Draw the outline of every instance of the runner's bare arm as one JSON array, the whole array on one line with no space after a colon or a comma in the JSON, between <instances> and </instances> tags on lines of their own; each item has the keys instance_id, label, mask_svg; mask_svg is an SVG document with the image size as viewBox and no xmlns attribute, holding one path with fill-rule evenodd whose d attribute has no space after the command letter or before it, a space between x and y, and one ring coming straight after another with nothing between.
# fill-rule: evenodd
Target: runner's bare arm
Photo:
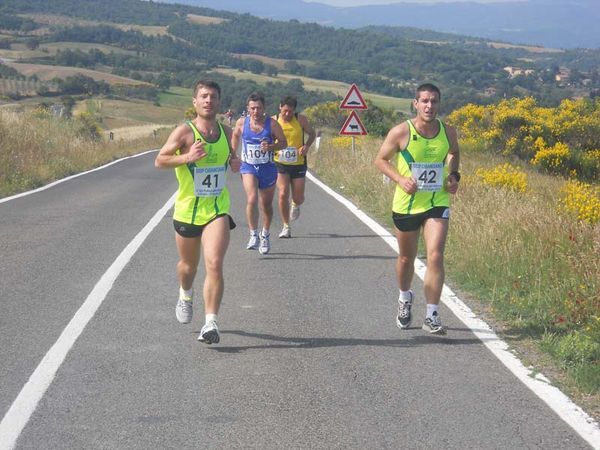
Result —
<instances>
[{"instance_id":1,"label":"runner's bare arm","mask_svg":"<svg viewBox=\"0 0 600 450\"><path fill-rule=\"evenodd\" d=\"M244 122L244 118L242 117L237 120L231 135L231 149L237 156L237 149L239 148L241 140Z\"/></svg>"},{"instance_id":2,"label":"runner's bare arm","mask_svg":"<svg viewBox=\"0 0 600 450\"><path fill-rule=\"evenodd\" d=\"M160 168L173 168L190 162L190 149L193 139L193 135L190 128L186 125L180 125L173 130L160 150L155 160L155 167ZM179 149L180 153L176 154Z\"/></svg>"},{"instance_id":3,"label":"runner's bare arm","mask_svg":"<svg viewBox=\"0 0 600 450\"><path fill-rule=\"evenodd\" d=\"M270 150L276 151L284 149L287 147L287 141L285 137L284 133L279 123L271 117L267 120L271 120L271 129L272 135L275 139L275 143L269 144Z\"/></svg>"},{"instance_id":4,"label":"runner's bare arm","mask_svg":"<svg viewBox=\"0 0 600 450\"><path fill-rule=\"evenodd\" d=\"M450 146L447 158L447 161L449 174L459 171L460 158L458 141L456 129L452 126L446 125L446 131ZM446 184L446 189L449 193L453 194L457 192L459 183L456 177L449 175Z\"/></svg>"},{"instance_id":5,"label":"runner's bare arm","mask_svg":"<svg viewBox=\"0 0 600 450\"><path fill-rule=\"evenodd\" d=\"M374 165L385 175L401 187L406 192L410 194L417 192L417 182L411 177L404 177L399 174L397 169L392 163L393 158L399 150L405 147L408 139L409 130L407 125L404 121L390 130L379 150L374 161Z\"/></svg>"},{"instance_id":6,"label":"runner's bare arm","mask_svg":"<svg viewBox=\"0 0 600 450\"><path fill-rule=\"evenodd\" d=\"M231 168L233 172L239 172L241 164L240 160L235 149L232 144L232 129L229 127L224 125L223 128L226 135L227 140L229 144L230 150L229 163Z\"/></svg>"},{"instance_id":7,"label":"runner's bare arm","mask_svg":"<svg viewBox=\"0 0 600 450\"><path fill-rule=\"evenodd\" d=\"M307 154L311 146L314 142L316 137L316 133L305 116L298 114L298 120L304 131L308 136L308 138L303 146L299 150L300 154L304 156Z\"/></svg>"}]
</instances>

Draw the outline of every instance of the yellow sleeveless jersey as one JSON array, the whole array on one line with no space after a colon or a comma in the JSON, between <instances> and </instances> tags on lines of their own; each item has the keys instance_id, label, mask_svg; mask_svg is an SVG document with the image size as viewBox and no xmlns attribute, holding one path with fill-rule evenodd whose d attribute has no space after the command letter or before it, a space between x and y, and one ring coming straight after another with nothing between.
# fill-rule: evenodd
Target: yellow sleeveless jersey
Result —
<instances>
[{"instance_id":1,"label":"yellow sleeveless jersey","mask_svg":"<svg viewBox=\"0 0 600 450\"><path fill-rule=\"evenodd\" d=\"M445 183L448 173L446 159L450 146L443 122L438 119L439 131L434 138L426 138L419 134L410 120L406 120L409 127L409 139L405 149L399 152L397 156L397 169L400 175L407 177L414 177L419 185L419 190L414 194L408 194L397 184L394 196L392 209L394 213L405 214L416 214L424 212L434 207L450 207L449 195L445 188Z\"/></svg>"},{"instance_id":2,"label":"yellow sleeveless jersey","mask_svg":"<svg viewBox=\"0 0 600 450\"><path fill-rule=\"evenodd\" d=\"M305 165L305 157L299 153L298 149L304 145L304 131L295 114L290 122L286 122L278 115L273 117L279 123L282 128L287 141L287 148L279 151L275 153L274 161L281 164L290 165Z\"/></svg>"},{"instance_id":3,"label":"yellow sleeveless jersey","mask_svg":"<svg viewBox=\"0 0 600 450\"><path fill-rule=\"evenodd\" d=\"M206 143L205 148L207 155L194 163L181 165L175 168L176 176L179 183L179 187L175 201L173 218L178 221L196 225L204 225L219 215L228 214L230 209L230 197L226 185L226 174L230 151L229 144L225 132L219 122L219 137L213 142L209 142L204 138L191 121L187 122L194 134L194 142L201 140Z\"/></svg>"}]
</instances>

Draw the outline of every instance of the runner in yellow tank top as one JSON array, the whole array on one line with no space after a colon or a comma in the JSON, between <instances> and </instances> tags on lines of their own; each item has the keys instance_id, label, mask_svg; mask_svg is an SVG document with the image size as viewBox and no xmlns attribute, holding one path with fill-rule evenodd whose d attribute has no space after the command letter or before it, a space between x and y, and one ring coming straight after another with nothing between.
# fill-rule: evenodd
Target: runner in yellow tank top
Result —
<instances>
[{"instance_id":1,"label":"runner in yellow tank top","mask_svg":"<svg viewBox=\"0 0 600 450\"><path fill-rule=\"evenodd\" d=\"M422 227L427 257L427 269L424 282L424 290L427 312L422 328L432 334L445 334L446 330L442 325L438 309L444 278L443 252L447 235L450 212L449 194L457 193L459 178L459 148L455 129L437 119L441 96L439 89L431 84L423 84L417 88L413 104L417 117L400 124L390 130L375 159L375 166L396 184L392 213L399 250L396 266L398 287L400 291L398 313L396 321L399 328L404 329L409 327L412 319L411 310L414 295L410 288L412 280L420 230ZM391 163L397 157L396 164Z\"/></svg>"},{"instance_id":2,"label":"runner in yellow tank top","mask_svg":"<svg viewBox=\"0 0 600 450\"><path fill-rule=\"evenodd\" d=\"M291 238L291 231L289 222L298 218L300 211L300 205L305 201L305 178L307 170L307 155L316 136L315 132L307 119L304 115L296 113L297 99L291 95L282 98L279 107L280 112L274 117L281 126L287 141L287 147L274 155L278 173L277 181L278 193L278 202L281 220L283 225L282 230L279 234L279 238ZM290 209L290 186L291 192L292 204Z\"/></svg>"},{"instance_id":3,"label":"runner in yellow tank top","mask_svg":"<svg viewBox=\"0 0 600 450\"><path fill-rule=\"evenodd\" d=\"M229 193L225 185L227 162L235 173L240 169L240 161L231 146L231 129L218 123L216 119L220 104L221 92L219 85L211 80L201 80L196 83L192 100L197 116L194 120L179 126L172 132L156 157L155 164L156 168L174 168L179 184L175 205L174 220L176 243L180 259L177 265L177 272L180 284L179 296L176 308L176 318L181 323L189 323L192 319L193 283L202 250L206 273L203 289L205 313L205 323L197 340L210 344L219 342L220 338L216 321L224 289L223 270L224 257L229 243L230 231L235 225L229 214Z\"/></svg>"}]
</instances>

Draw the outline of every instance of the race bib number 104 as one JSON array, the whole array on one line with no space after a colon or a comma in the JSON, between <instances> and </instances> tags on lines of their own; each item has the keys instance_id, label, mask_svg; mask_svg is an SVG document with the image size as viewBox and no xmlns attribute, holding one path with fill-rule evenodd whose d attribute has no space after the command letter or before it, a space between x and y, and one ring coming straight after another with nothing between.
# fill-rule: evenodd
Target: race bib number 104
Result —
<instances>
[{"instance_id":1,"label":"race bib number 104","mask_svg":"<svg viewBox=\"0 0 600 450\"><path fill-rule=\"evenodd\" d=\"M443 163L412 163L411 167L412 177L416 180L419 191L427 191L436 192L441 190L443 185Z\"/></svg>"}]
</instances>

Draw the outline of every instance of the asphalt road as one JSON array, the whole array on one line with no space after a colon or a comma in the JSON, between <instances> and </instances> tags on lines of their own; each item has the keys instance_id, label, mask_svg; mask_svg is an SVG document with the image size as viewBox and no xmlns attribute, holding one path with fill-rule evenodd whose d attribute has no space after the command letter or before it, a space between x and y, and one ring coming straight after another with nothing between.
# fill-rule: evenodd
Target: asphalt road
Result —
<instances>
[{"instance_id":1,"label":"asphalt road","mask_svg":"<svg viewBox=\"0 0 600 450\"><path fill-rule=\"evenodd\" d=\"M415 317L411 329L400 331L395 324L397 290L394 279L395 253L363 223L313 183L307 185L307 201L288 241L277 239L279 219L273 224L273 249L267 257L245 249L247 234L241 183L237 174L229 177L233 200L233 215L237 223L226 259L226 288L219 319L221 343L210 347L196 341L204 317L198 295L193 323L180 326L173 314L178 290L175 269L177 259L170 213L163 217L116 279L102 303L68 353L15 442L18 449L355 449L579 449L591 446L519 380L445 307L441 308L442 319L449 328L448 337L431 337L420 329L425 310L419 279L415 281ZM0 204L0 417L5 415L34 371L115 259L177 189L173 172L153 169L154 152L70 180L45 190ZM201 293L202 268L194 286ZM0 449L13 444L0 442Z\"/></svg>"}]
</instances>

